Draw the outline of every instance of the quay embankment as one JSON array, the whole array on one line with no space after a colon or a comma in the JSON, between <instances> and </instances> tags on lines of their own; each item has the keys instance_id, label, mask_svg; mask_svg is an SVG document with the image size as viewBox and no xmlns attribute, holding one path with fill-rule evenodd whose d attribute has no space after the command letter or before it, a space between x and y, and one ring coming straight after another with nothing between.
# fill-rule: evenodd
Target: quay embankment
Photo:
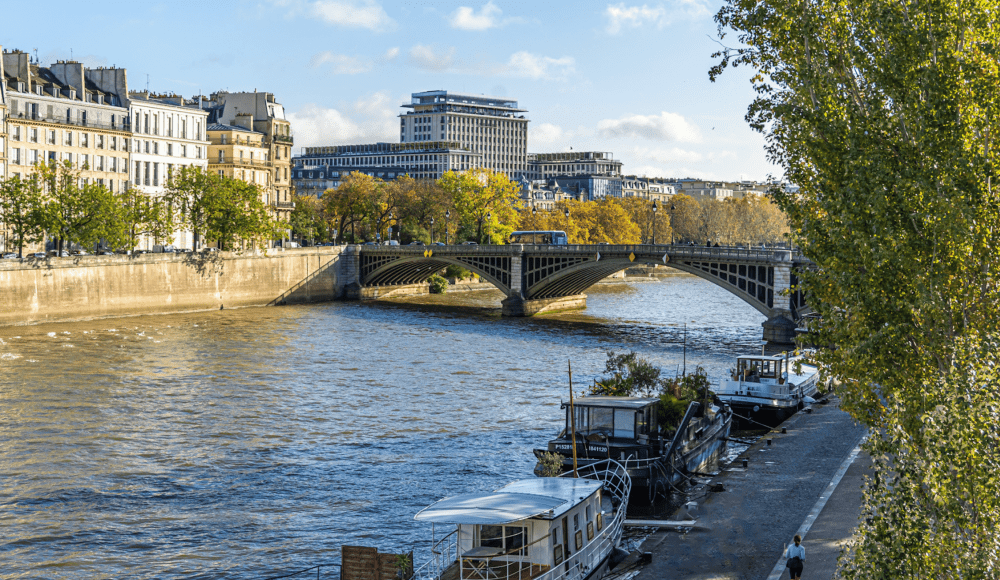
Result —
<instances>
[{"instance_id":1,"label":"quay embankment","mask_svg":"<svg viewBox=\"0 0 1000 580\"><path fill-rule=\"evenodd\" d=\"M285 251L275 250L260 253L204 252L185 254L157 254L57 257L0 262L0 326L70 321L109 317L186 312L334 300L343 290L339 258L342 247L319 247Z\"/></svg>"},{"instance_id":2,"label":"quay embankment","mask_svg":"<svg viewBox=\"0 0 1000 580\"><path fill-rule=\"evenodd\" d=\"M669 519L677 521L693 516L695 523L692 527L660 529L649 536L639 549L652 555L652 561L642 568L634 580L717 578L776 580L789 577L784 565L783 550L796 534L801 534L807 553L804 575L810 578L833 578L840 552L854 532L861 504L861 485L870 460L856 450L866 431L839 408L839 399L831 395L824 404L815 404L812 414L800 412L752 445L709 482L691 490L691 499L698 505L690 510L683 507ZM719 485L723 491L709 491Z\"/></svg>"}]
</instances>

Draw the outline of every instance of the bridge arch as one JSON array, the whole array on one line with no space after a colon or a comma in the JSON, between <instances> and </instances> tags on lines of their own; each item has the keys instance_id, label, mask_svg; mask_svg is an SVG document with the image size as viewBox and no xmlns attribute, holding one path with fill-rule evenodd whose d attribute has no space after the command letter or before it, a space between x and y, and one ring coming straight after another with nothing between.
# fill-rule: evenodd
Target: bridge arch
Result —
<instances>
[{"instance_id":1,"label":"bridge arch","mask_svg":"<svg viewBox=\"0 0 1000 580\"><path fill-rule=\"evenodd\" d=\"M361 283L365 286L374 286L416 284L424 282L432 275L451 265L456 265L469 270L495 286L507 296L511 293L510 256L478 256L462 257L433 255L429 257L417 256L390 257L376 256L367 264L363 262L361 266Z\"/></svg>"}]
</instances>

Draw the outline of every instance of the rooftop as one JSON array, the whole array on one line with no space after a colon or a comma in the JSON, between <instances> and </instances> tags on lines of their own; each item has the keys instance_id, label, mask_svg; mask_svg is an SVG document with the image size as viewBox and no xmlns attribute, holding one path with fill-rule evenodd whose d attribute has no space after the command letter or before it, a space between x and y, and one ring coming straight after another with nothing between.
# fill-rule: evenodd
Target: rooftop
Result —
<instances>
[{"instance_id":1,"label":"rooftop","mask_svg":"<svg viewBox=\"0 0 1000 580\"><path fill-rule=\"evenodd\" d=\"M557 517L602 487L601 482L595 480L560 477L556 478L536 478L515 481L494 492L464 494L441 500L418 512L414 519L439 523L490 525L500 525L540 516L550 519Z\"/></svg>"},{"instance_id":2,"label":"rooftop","mask_svg":"<svg viewBox=\"0 0 1000 580\"><path fill-rule=\"evenodd\" d=\"M208 124L206 131L237 131L251 133L260 135L264 135L264 133L247 129L243 127L214 123L216 124Z\"/></svg>"}]
</instances>

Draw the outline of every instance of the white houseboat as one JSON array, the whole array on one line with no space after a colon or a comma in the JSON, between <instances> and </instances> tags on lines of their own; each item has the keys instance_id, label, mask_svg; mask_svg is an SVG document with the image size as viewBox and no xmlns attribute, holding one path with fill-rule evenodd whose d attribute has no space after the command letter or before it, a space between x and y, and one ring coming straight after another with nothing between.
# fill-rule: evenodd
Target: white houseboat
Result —
<instances>
[{"instance_id":1,"label":"white houseboat","mask_svg":"<svg viewBox=\"0 0 1000 580\"><path fill-rule=\"evenodd\" d=\"M432 559L414 572L418 580L597 580L605 574L620 542L631 483L623 467L617 462L606 460L580 469L578 477L533 478L513 482L493 492L466 494L444 499L422 510L415 516L415 520L432 522L432 537L437 524L456 526L443 538L433 542Z\"/></svg>"},{"instance_id":2,"label":"white houseboat","mask_svg":"<svg viewBox=\"0 0 1000 580\"><path fill-rule=\"evenodd\" d=\"M817 366L803 363L800 357L757 355L746 355L737 357L735 368L731 370L729 379L723 379L715 391L718 398L732 408L740 425L751 428L760 425L774 426L783 421L807 404L813 402L812 396L817 392L819 374Z\"/></svg>"}]
</instances>

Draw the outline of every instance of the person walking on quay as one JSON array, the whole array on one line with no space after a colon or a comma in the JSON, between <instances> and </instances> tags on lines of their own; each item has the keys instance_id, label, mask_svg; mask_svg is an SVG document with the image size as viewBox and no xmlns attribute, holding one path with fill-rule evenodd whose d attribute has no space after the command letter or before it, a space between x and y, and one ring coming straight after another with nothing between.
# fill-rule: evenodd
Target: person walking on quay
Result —
<instances>
[{"instance_id":1,"label":"person walking on quay","mask_svg":"<svg viewBox=\"0 0 1000 580\"><path fill-rule=\"evenodd\" d=\"M794 545L789 545L786 551L786 566L789 570L790 580L797 580L801 578L805 556L805 552L804 548L801 544L801 537L798 535L794 535Z\"/></svg>"}]
</instances>

